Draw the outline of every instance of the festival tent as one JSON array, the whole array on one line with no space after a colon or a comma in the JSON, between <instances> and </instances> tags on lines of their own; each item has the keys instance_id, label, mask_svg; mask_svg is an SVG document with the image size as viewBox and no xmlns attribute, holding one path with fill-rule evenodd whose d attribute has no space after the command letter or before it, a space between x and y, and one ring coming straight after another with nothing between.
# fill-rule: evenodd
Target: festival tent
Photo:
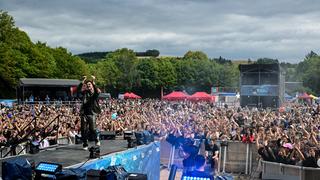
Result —
<instances>
[{"instance_id":1,"label":"festival tent","mask_svg":"<svg viewBox=\"0 0 320 180\"><path fill-rule=\"evenodd\" d=\"M291 100L295 97L288 95L290 94L285 93L284 96L286 100Z\"/></svg>"},{"instance_id":2,"label":"festival tent","mask_svg":"<svg viewBox=\"0 0 320 180\"><path fill-rule=\"evenodd\" d=\"M206 92L197 92L195 93L187 99L190 99L188 100L199 101L214 101L215 99L215 97L210 95L211 94L207 94Z\"/></svg>"},{"instance_id":3,"label":"festival tent","mask_svg":"<svg viewBox=\"0 0 320 180\"><path fill-rule=\"evenodd\" d=\"M168 100L184 100L188 98L189 96L189 95L183 92L179 91L173 91L173 92L167 95L163 96L162 100L163 99Z\"/></svg>"},{"instance_id":4,"label":"festival tent","mask_svg":"<svg viewBox=\"0 0 320 180\"><path fill-rule=\"evenodd\" d=\"M133 93L129 93L127 91L124 95L124 99L140 99L141 97Z\"/></svg>"},{"instance_id":5,"label":"festival tent","mask_svg":"<svg viewBox=\"0 0 320 180\"><path fill-rule=\"evenodd\" d=\"M310 95L309 94L310 98L314 99L318 99L319 98L311 94Z\"/></svg>"},{"instance_id":6,"label":"festival tent","mask_svg":"<svg viewBox=\"0 0 320 180\"><path fill-rule=\"evenodd\" d=\"M311 97L305 92L301 94L297 97L300 99L311 99Z\"/></svg>"}]
</instances>

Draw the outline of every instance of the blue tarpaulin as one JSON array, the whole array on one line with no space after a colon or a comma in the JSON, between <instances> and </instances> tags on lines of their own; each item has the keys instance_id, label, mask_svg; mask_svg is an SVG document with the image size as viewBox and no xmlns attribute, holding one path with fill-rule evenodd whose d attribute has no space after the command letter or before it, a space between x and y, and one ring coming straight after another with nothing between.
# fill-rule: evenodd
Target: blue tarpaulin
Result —
<instances>
[{"instance_id":1,"label":"blue tarpaulin","mask_svg":"<svg viewBox=\"0 0 320 180\"><path fill-rule=\"evenodd\" d=\"M99 170L107 168L109 166L117 165L121 165L125 168L127 172L138 173L143 173L143 174L147 173L148 180L160 180L160 142L154 142L147 145L138 146L138 147L126 150L126 151L115 153L104 156L99 159L92 161L88 162L80 168L88 170L92 169ZM72 168L77 167L76 165Z\"/></svg>"},{"instance_id":2,"label":"blue tarpaulin","mask_svg":"<svg viewBox=\"0 0 320 180\"><path fill-rule=\"evenodd\" d=\"M0 99L0 103L5 106L8 107L13 107L13 104L18 102L16 101L18 100L12 99Z\"/></svg>"}]
</instances>

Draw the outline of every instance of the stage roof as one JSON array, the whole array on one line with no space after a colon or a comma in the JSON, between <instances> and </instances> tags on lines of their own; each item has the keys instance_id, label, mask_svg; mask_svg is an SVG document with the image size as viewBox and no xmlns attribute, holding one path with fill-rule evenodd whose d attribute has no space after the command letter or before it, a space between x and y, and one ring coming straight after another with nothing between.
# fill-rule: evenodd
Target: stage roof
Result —
<instances>
[{"instance_id":1,"label":"stage roof","mask_svg":"<svg viewBox=\"0 0 320 180\"><path fill-rule=\"evenodd\" d=\"M56 87L62 87L77 86L81 83L80 82L79 80L71 79L55 79L37 78L21 78L20 81L19 85L22 86L26 87L37 86L44 86L49 87L47 86Z\"/></svg>"}]
</instances>

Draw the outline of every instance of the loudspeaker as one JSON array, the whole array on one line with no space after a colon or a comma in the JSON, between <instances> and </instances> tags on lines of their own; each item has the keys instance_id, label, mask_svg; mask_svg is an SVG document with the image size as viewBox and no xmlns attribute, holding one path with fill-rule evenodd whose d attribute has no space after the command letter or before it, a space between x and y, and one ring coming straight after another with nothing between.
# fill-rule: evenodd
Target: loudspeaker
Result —
<instances>
[{"instance_id":1,"label":"loudspeaker","mask_svg":"<svg viewBox=\"0 0 320 180\"><path fill-rule=\"evenodd\" d=\"M89 152L90 150L90 155L89 156L91 159L95 158L99 158L100 156L100 147L98 146L92 146L91 148L90 146Z\"/></svg>"},{"instance_id":2,"label":"loudspeaker","mask_svg":"<svg viewBox=\"0 0 320 180\"><path fill-rule=\"evenodd\" d=\"M148 179L146 174L134 173L129 173L126 179L127 180L147 180Z\"/></svg>"},{"instance_id":3,"label":"loudspeaker","mask_svg":"<svg viewBox=\"0 0 320 180\"><path fill-rule=\"evenodd\" d=\"M144 143L144 136L143 132L139 131L140 132L135 132L135 134L137 145L143 145Z\"/></svg>"},{"instance_id":4,"label":"loudspeaker","mask_svg":"<svg viewBox=\"0 0 320 180\"><path fill-rule=\"evenodd\" d=\"M116 133L113 131L104 131L100 133L100 140L115 140L116 136Z\"/></svg>"},{"instance_id":5,"label":"loudspeaker","mask_svg":"<svg viewBox=\"0 0 320 180\"><path fill-rule=\"evenodd\" d=\"M124 140L127 140L131 138L132 140L133 135L133 131L124 131Z\"/></svg>"},{"instance_id":6,"label":"loudspeaker","mask_svg":"<svg viewBox=\"0 0 320 180\"><path fill-rule=\"evenodd\" d=\"M33 140L30 144L30 148L29 153L31 154L35 154L39 152L39 148L40 144L38 142L34 141Z\"/></svg>"},{"instance_id":7,"label":"loudspeaker","mask_svg":"<svg viewBox=\"0 0 320 180\"><path fill-rule=\"evenodd\" d=\"M68 168L70 169L66 169L61 172L57 173L56 175L56 179L59 180L86 180L87 178L87 173L86 169L76 168Z\"/></svg>"},{"instance_id":8,"label":"loudspeaker","mask_svg":"<svg viewBox=\"0 0 320 180\"><path fill-rule=\"evenodd\" d=\"M7 161L2 162L2 179L4 180L23 179L32 179L32 169L31 165L27 159L21 158L14 158L16 159L11 159Z\"/></svg>"},{"instance_id":9,"label":"loudspeaker","mask_svg":"<svg viewBox=\"0 0 320 180\"><path fill-rule=\"evenodd\" d=\"M128 148L132 148L137 146L137 142L135 138L134 137L132 138L127 139L128 145L127 146Z\"/></svg>"},{"instance_id":10,"label":"loudspeaker","mask_svg":"<svg viewBox=\"0 0 320 180\"><path fill-rule=\"evenodd\" d=\"M88 170L87 173L87 180L105 180L106 178L106 171L104 170L98 170L90 169L92 170Z\"/></svg>"},{"instance_id":11,"label":"loudspeaker","mask_svg":"<svg viewBox=\"0 0 320 180\"><path fill-rule=\"evenodd\" d=\"M123 166L119 165L114 165L116 166L111 166L107 167L106 172L106 179L111 180L125 180L128 174L126 170L125 170Z\"/></svg>"}]
</instances>

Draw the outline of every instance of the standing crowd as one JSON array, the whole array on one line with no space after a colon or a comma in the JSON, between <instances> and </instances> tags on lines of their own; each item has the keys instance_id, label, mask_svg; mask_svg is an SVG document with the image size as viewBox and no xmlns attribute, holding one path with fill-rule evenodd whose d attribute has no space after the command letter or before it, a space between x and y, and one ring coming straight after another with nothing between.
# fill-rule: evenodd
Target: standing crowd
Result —
<instances>
[{"instance_id":1,"label":"standing crowd","mask_svg":"<svg viewBox=\"0 0 320 180\"><path fill-rule=\"evenodd\" d=\"M244 108L237 107L227 108L220 108L211 103L207 102L178 101L174 102L151 99L133 100L127 100L111 99L109 100L100 100L101 113L97 115L96 120L97 129L101 131L114 131L118 134L128 131L136 131L147 130L159 139L165 139L178 147L190 147L185 149L186 158L183 165L192 166L192 161L189 161L197 150L186 145L194 145L198 143L197 139L204 143L206 152L204 157L213 165L218 158L216 141L241 141L244 143L255 143L259 153L263 159L269 161L295 165L301 165L311 167L318 167L317 162L320 156L320 105L288 104L281 112L268 109ZM72 105L47 105L43 104L21 105L17 105L12 108L3 108L0 112L0 146L7 146L26 139L36 140L45 137L48 144L56 143L58 137L67 137L71 139L80 134L81 128L81 120L80 115L81 103L76 103ZM47 124L59 116L59 123L53 123L46 128ZM36 117L36 123L28 123Z\"/></svg>"}]
</instances>

